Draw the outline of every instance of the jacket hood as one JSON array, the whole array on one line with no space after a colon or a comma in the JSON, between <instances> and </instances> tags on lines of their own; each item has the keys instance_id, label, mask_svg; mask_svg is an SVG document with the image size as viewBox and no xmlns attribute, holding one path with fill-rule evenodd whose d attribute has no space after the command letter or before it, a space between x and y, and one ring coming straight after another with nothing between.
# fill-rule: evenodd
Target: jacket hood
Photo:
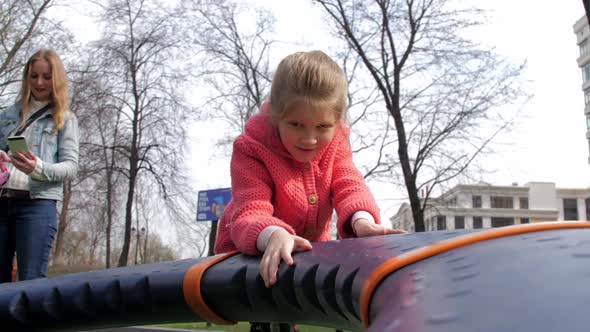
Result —
<instances>
[{"instance_id":1,"label":"jacket hood","mask_svg":"<svg viewBox=\"0 0 590 332\"><path fill-rule=\"evenodd\" d=\"M270 110L268 101L264 101L261 106L259 112L254 115L246 122L244 134L255 141L281 156L294 160L281 141L278 129L272 123L270 115ZM345 125L340 125L336 130L332 142L314 157L313 162L320 160L326 149L333 144L348 136L349 130Z\"/></svg>"}]
</instances>

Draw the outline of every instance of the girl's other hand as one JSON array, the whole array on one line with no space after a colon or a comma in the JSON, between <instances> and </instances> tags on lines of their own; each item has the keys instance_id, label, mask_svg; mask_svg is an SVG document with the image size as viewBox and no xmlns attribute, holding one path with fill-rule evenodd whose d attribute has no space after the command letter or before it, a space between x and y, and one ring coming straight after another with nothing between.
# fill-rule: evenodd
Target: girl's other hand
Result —
<instances>
[{"instance_id":1,"label":"girl's other hand","mask_svg":"<svg viewBox=\"0 0 590 332\"><path fill-rule=\"evenodd\" d=\"M354 226L354 230L356 233L357 237L363 237L381 235L400 234L404 234L408 232L400 229L390 229L383 226L370 221L364 218L360 218L355 221Z\"/></svg>"},{"instance_id":2,"label":"girl's other hand","mask_svg":"<svg viewBox=\"0 0 590 332\"><path fill-rule=\"evenodd\" d=\"M285 261L286 264L291 265L293 264L292 252L312 250L312 246L309 241L301 237L291 234L283 229L277 229L272 233L260 263L260 274L267 288L269 288L276 283L277 279L278 270L281 260Z\"/></svg>"},{"instance_id":3,"label":"girl's other hand","mask_svg":"<svg viewBox=\"0 0 590 332\"><path fill-rule=\"evenodd\" d=\"M7 153L1 150L0 151L0 170L1 172L5 172L8 171L8 167L4 164L10 162L11 162L9 157L8 157Z\"/></svg>"}]
</instances>

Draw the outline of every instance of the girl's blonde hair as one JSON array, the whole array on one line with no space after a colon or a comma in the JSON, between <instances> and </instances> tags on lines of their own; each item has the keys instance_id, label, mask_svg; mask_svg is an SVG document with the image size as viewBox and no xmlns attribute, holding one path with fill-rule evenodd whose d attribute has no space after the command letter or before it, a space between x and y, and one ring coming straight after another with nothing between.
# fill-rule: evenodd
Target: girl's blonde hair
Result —
<instances>
[{"instance_id":1,"label":"girl's blonde hair","mask_svg":"<svg viewBox=\"0 0 590 332\"><path fill-rule=\"evenodd\" d=\"M347 80L345 74L338 64L322 51L311 51L309 52L297 52L286 57L279 63L272 82L270 97L270 116L274 123L282 118L285 112L293 103L302 101L316 108L328 108L336 112L338 121L343 119L348 104L347 87Z\"/></svg>"},{"instance_id":2,"label":"girl's blonde hair","mask_svg":"<svg viewBox=\"0 0 590 332\"><path fill-rule=\"evenodd\" d=\"M33 64L39 60L43 60L47 61L51 69L52 81L52 94L50 102L52 106L52 114L56 125L55 130L58 131L63 127L65 120L65 116L68 109L68 86L67 75L63 63L57 53L52 50L44 49L40 49L30 57L25 66L23 73L21 89L19 95L23 117L23 122L30 110L31 86L30 76Z\"/></svg>"}]
</instances>

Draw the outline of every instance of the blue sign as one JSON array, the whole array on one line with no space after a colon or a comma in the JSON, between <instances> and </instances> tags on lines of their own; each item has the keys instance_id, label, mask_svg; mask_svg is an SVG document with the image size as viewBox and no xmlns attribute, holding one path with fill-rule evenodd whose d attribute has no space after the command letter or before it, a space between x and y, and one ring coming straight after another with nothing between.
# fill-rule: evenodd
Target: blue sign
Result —
<instances>
[{"instance_id":1,"label":"blue sign","mask_svg":"<svg viewBox=\"0 0 590 332\"><path fill-rule=\"evenodd\" d=\"M223 213L225 207L229 202L231 198L231 188L221 188L223 189L218 189L199 191L198 195L197 218L197 222L204 221L216 221L220 219Z\"/></svg>"}]
</instances>

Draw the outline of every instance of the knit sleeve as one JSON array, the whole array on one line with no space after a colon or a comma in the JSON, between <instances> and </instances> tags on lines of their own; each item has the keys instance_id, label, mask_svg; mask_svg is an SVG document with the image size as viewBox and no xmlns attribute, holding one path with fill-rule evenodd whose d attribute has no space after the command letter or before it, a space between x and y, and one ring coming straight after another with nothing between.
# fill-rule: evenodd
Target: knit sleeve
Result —
<instances>
[{"instance_id":1,"label":"knit sleeve","mask_svg":"<svg viewBox=\"0 0 590 332\"><path fill-rule=\"evenodd\" d=\"M362 175L353 162L351 149L348 137L339 144L334 162L334 166L332 184L331 188L334 199L334 203L338 217L337 226L338 232L341 238L347 238L355 236L350 223L352 215L358 211L368 211L374 218L376 223L380 225L380 216L379 209L370 190L366 184Z\"/></svg>"},{"instance_id":2,"label":"knit sleeve","mask_svg":"<svg viewBox=\"0 0 590 332\"><path fill-rule=\"evenodd\" d=\"M262 161L248 151L248 142L237 140L234 146L231 165L232 187L232 198L234 209L229 221L230 235L232 241L240 252L251 255L260 254L256 246L256 241L262 230L269 226L275 225L283 228L295 235L294 229L283 221L273 216L274 210L272 202L274 184L267 169Z\"/></svg>"}]
</instances>

